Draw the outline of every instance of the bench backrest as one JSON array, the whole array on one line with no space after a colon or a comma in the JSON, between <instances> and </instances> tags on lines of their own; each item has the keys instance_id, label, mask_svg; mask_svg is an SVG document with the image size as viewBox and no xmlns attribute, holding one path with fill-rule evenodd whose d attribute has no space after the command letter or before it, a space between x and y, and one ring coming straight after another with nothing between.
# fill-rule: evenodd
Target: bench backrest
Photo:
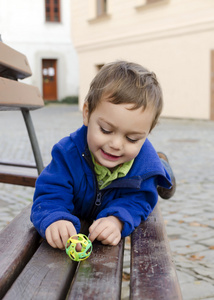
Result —
<instances>
[{"instance_id":1,"label":"bench backrest","mask_svg":"<svg viewBox=\"0 0 214 300\"><path fill-rule=\"evenodd\" d=\"M30 114L30 110L37 109L44 106L44 102L38 88L34 86L19 82L18 79L23 79L32 75L32 73L26 56L8 46L1 41L0 42L0 110L21 110L26 126L30 140L38 172L39 175L44 168L40 151L33 124ZM34 186L37 175L31 173L28 166L17 166L17 164L5 164L0 162L0 182L14 184L30 186ZM23 175L23 170L27 174Z\"/></svg>"},{"instance_id":2,"label":"bench backrest","mask_svg":"<svg viewBox=\"0 0 214 300\"><path fill-rule=\"evenodd\" d=\"M31 85L24 84L17 81L19 79L23 79L32 75L32 73L26 56L19 52L13 49L2 42L0 42L0 110L13 110L25 108L29 110L39 108L45 105L44 104L43 100L38 88Z\"/></svg>"}]
</instances>

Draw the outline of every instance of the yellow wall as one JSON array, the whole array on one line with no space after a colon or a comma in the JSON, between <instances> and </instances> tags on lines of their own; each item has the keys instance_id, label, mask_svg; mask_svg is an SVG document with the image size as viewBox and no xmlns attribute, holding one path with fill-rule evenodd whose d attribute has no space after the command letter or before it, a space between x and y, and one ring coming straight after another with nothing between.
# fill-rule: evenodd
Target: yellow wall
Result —
<instances>
[{"instance_id":1,"label":"yellow wall","mask_svg":"<svg viewBox=\"0 0 214 300\"><path fill-rule=\"evenodd\" d=\"M131 1L127 0L108 0L108 15L99 19L93 18L95 0L72 0L72 36L79 60L80 80L80 107L81 107L91 81L97 71L96 65L119 59L124 59L138 62L156 73L161 83L164 93L165 104L162 116L209 119L210 113L210 54L214 46L214 2L210 0L163 0L156 4L136 6L146 1L140 0Z\"/></svg>"}]
</instances>

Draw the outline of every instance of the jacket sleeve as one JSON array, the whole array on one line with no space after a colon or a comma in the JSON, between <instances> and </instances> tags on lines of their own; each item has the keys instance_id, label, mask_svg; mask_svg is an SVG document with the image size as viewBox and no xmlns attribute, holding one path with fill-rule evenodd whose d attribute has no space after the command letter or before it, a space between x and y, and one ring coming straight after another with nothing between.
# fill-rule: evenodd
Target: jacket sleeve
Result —
<instances>
[{"instance_id":1,"label":"jacket sleeve","mask_svg":"<svg viewBox=\"0 0 214 300\"><path fill-rule=\"evenodd\" d=\"M108 203L106 207L97 215L97 219L105 217L112 215L116 217L124 223L121 235L124 237L130 235L136 227L140 224L142 220L146 220L149 215L152 211L157 203L158 199L158 194L156 188L156 177L152 177L142 182L140 191L129 192L125 193L118 198Z\"/></svg>"},{"instance_id":2,"label":"jacket sleeve","mask_svg":"<svg viewBox=\"0 0 214 300\"><path fill-rule=\"evenodd\" d=\"M74 208L73 199L73 184L74 184L71 170L70 170L68 162L69 158L64 152L65 152L64 148L58 143L53 147L52 154L52 160L50 164L45 168L37 179L36 186L31 214L31 220L37 230L44 239L45 237L45 232L48 226L54 222L60 220L67 220L72 222L78 233L80 229L80 220L75 216L71 214Z\"/></svg>"}]
</instances>

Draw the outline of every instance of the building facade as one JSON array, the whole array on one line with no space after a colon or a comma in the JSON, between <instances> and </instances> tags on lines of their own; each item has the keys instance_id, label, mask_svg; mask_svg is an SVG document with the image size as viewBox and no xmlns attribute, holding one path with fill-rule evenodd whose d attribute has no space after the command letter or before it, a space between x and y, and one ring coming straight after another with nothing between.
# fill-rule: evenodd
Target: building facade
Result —
<instances>
[{"instance_id":1,"label":"building facade","mask_svg":"<svg viewBox=\"0 0 214 300\"><path fill-rule=\"evenodd\" d=\"M162 115L168 117L204 119L214 119L214 1L210 0L122 0L71 0L72 24L72 37L79 61L79 98L81 107L91 81L101 66L108 62L120 59L130 60L139 63L155 72L162 86L164 95L164 109Z\"/></svg>"},{"instance_id":2,"label":"building facade","mask_svg":"<svg viewBox=\"0 0 214 300\"><path fill-rule=\"evenodd\" d=\"M71 5L70 0L18 0L0 0L0 32L2 40L4 43L27 56L33 75L27 79L25 81L38 87L42 93L45 100L60 100L68 96L76 96L78 93L78 69L77 56L71 40Z\"/></svg>"}]
</instances>

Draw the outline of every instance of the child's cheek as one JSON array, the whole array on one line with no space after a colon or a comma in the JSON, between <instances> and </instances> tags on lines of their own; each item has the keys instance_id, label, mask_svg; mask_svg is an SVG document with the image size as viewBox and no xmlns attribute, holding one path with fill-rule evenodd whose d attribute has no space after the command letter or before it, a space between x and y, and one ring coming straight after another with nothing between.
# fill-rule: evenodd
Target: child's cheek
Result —
<instances>
[{"instance_id":1,"label":"child's cheek","mask_svg":"<svg viewBox=\"0 0 214 300\"><path fill-rule=\"evenodd\" d=\"M130 159L131 160L135 158L138 154L141 148L141 147L138 146L134 144L130 146L128 150L127 148L127 152L126 154Z\"/></svg>"}]
</instances>

